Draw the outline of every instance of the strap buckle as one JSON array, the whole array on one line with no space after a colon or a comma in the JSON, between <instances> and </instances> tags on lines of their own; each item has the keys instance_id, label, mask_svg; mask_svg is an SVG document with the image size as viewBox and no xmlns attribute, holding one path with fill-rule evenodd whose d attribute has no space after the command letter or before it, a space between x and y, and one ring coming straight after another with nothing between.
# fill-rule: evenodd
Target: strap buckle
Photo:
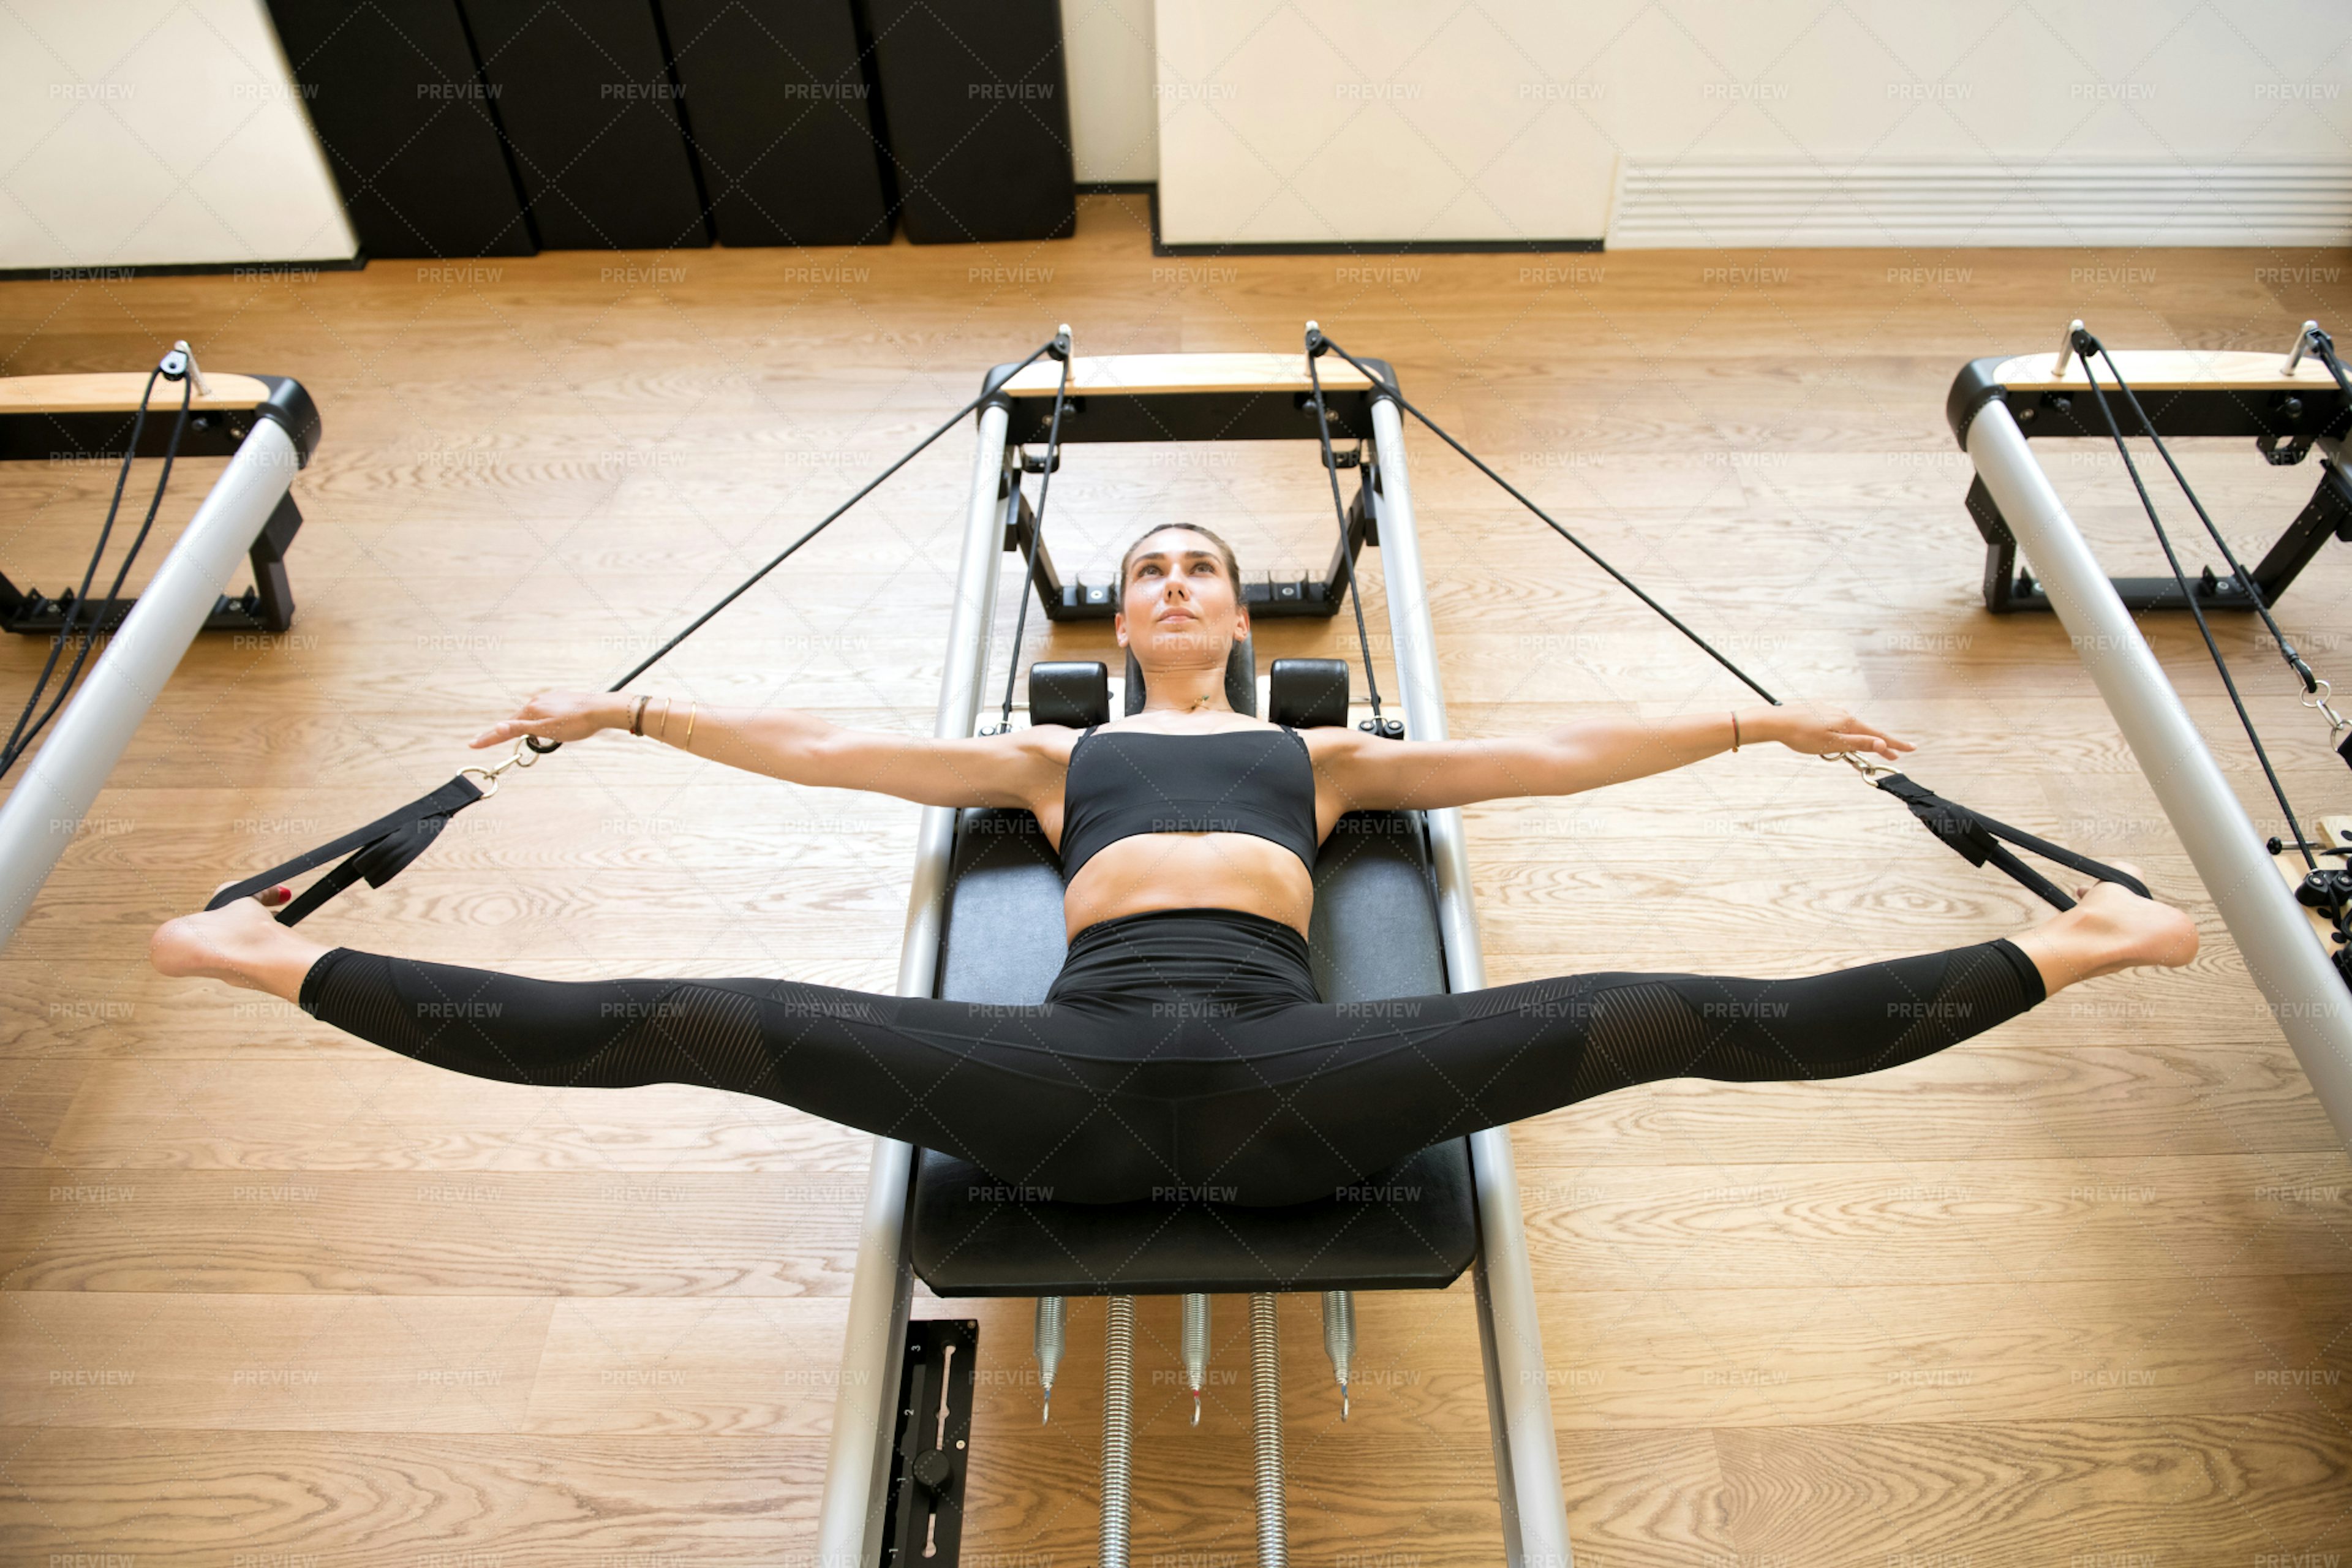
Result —
<instances>
[{"instance_id":1,"label":"strap buckle","mask_svg":"<svg viewBox=\"0 0 2352 1568\"><path fill-rule=\"evenodd\" d=\"M2352 730L2352 718L2347 718L2333 707L2331 702L2332 686L2325 678L2315 677L2315 689L2301 700L2303 706L2314 709L2329 722L2331 739Z\"/></svg>"},{"instance_id":2,"label":"strap buckle","mask_svg":"<svg viewBox=\"0 0 2352 1568\"><path fill-rule=\"evenodd\" d=\"M1822 760L1843 761L1854 769L1865 782L1874 783L1878 777L1896 773L1898 770L1848 751L1822 755Z\"/></svg>"},{"instance_id":3,"label":"strap buckle","mask_svg":"<svg viewBox=\"0 0 2352 1568\"><path fill-rule=\"evenodd\" d=\"M541 754L530 750L526 739L518 742L512 753L505 760L488 767L473 765L459 770L460 776L470 774L483 780L482 797L488 798L497 793L502 774L511 769L531 767Z\"/></svg>"}]
</instances>

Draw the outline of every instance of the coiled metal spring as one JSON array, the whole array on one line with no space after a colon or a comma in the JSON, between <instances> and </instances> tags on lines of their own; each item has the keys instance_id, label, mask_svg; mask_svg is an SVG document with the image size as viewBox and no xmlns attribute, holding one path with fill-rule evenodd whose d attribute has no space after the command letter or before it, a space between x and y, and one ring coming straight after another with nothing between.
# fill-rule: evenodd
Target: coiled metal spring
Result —
<instances>
[{"instance_id":1,"label":"coiled metal spring","mask_svg":"<svg viewBox=\"0 0 2352 1568\"><path fill-rule=\"evenodd\" d=\"M1066 1299L1055 1296L1037 1300L1034 1345L1035 1357L1040 1365L1043 1394L1041 1423L1049 1420L1051 1396L1059 1363L1064 1355L1066 1311Z\"/></svg>"},{"instance_id":2,"label":"coiled metal spring","mask_svg":"<svg viewBox=\"0 0 2352 1568\"><path fill-rule=\"evenodd\" d=\"M1210 1298L1205 1293L1187 1293L1182 1299L1181 1356L1186 1383L1192 1397L1192 1425L1199 1425L1209 1352L1210 1326Z\"/></svg>"},{"instance_id":3,"label":"coiled metal spring","mask_svg":"<svg viewBox=\"0 0 2352 1568\"><path fill-rule=\"evenodd\" d=\"M1284 1506L1284 1467L1281 1420L1276 1298L1271 1294L1253 1294L1250 1303L1250 1331L1259 1568L1286 1568L1286 1533Z\"/></svg>"},{"instance_id":4,"label":"coiled metal spring","mask_svg":"<svg viewBox=\"0 0 2352 1568\"><path fill-rule=\"evenodd\" d=\"M1103 1568L1129 1568L1135 1303L1132 1297L1118 1296L1108 1300L1104 1417L1102 1443L1102 1512L1099 1561Z\"/></svg>"}]
</instances>

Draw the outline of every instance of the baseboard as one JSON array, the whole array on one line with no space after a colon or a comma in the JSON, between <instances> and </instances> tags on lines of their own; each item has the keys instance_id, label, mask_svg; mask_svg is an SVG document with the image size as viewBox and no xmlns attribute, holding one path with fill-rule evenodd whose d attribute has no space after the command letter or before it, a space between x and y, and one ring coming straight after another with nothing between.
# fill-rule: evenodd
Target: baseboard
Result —
<instances>
[{"instance_id":1,"label":"baseboard","mask_svg":"<svg viewBox=\"0 0 2352 1568\"><path fill-rule=\"evenodd\" d=\"M1148 195L1152 255L1161 257L1384 256L1400 255L1591 253L1604 248L1601 238L1520 239L1463 239L1328 241L1223 242L1170 244L1162 239L1157 182L1102 182L1079 184L1080 195Z\"/></svg>"},{"instance_id":2,"label":"baseboard","mask_svg":"<svg viewBox=\"0 0 2352 1568\"><path fill-rule=\"evenodd\" d=\"M2200 164L2026 161L1898 162L1829 164L1805 161L1626 162L1622 164L1608 242L1610 249L1723 247L2327 246L2352 244L2352 162Z\"/></svg>"},{"instance_id":3,"label":"baseboard","mask_svg":"<svg viewBox=\"0 0 2352 1568\"><path fill-rule=\"evenodd\" d=\"M258 261L0 268L0 281L19 280L81 281L125 280L139 278L252 274L257 277L302 276L320 271L362 270L369 261L363 251L349 258L289 261Z\"/></svg>"}]
</instances>

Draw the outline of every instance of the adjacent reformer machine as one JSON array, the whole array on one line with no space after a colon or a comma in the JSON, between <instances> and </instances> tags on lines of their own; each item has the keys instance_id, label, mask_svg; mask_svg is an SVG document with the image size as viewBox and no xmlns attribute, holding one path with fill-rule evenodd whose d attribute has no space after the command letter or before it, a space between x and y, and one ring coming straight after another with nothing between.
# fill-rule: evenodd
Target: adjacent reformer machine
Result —
<instances>
[{"instance_id":1,"label":"adjacent reformer machine","mask_svg":"<svg viewBox=\"0 0 2352 1568\"><path fill-rule=\"evenodd\" d=\"M960 1530L969 1394L956 1394L953 1361L971 1357L951 1324L908 1324L914 1279L942 1297L1037 1297L1036 1348L1049 1391L1071 1296L1108 1297L1100 1562L1128 1564L1135 1296L1182 1295L1186 1378L1197 1395L1207 1354L1210 1293L1248 1295L1259 1563L1287 1561L1276 1314L1279 1294L1320 1295L1327 1349L1344 1388L1353 1351L1353 1290L1443 1288L1472 1270L1507 1563L1546 1568L1571 1565L1536 1301L1508 1131L1496 1128L1425 1151L1354 1191L1290 1208L1242 1208L1175 1193L1166 1202L1079 1205L1002 1188L982 1172L940 1152L878 1140L870 1168L819 1531L824 1568L864 1568L952 1551ZM1305 355L1203 354L1077 359L993 370L986 382L935 734L970 737L981 717L1003 554L1013 552L1053 619L1110 616L1111 590L1062 579L1039 542L1024 478L1039 476L1041 505L1061 447L1074 443L1257 440L1316 441L1328 431L1354 444L1326 462L1358 471L1344 536L1327 574L1252 574L1244 587L1253 616L1337 613L1363 544L1380 548L1404 723L1379 721L1401 744L1444 738L1445 718L1398 407L1392 374L1334 366L1315 384ZM1349 813L1318 857L1310 947L1325 999L1360 1002L1485 984L1458 811ZM900 993L1024 1005L1042 1001L1065 953L1061 883L1054 855L1027 812L932 807L921 822L898 984ZM1269 675L1268 717L1295 726L1348 722L1347 665L1337 660L1278 660ZM1110 718L1110 674L1100 663L1033 665L1030 721L1084 725ZM1226 673L1234 708L1259 710L1253 655L1240 643ZM1124 710L1140 710L1143 679L1129 661Z\"/></svg>"},{"instance_id":2,"label":"adjacent reformer machine","mask_svg":"<svg viewBox=\"0 0 2352 1568\"><path fill-rule=\"evenodd\" d=\"M48 595L0 576L0 631L54 639L43 673L0 751L0 776L27 752L32 759L0 805L0 946L14 934L155 698L200 630L275 635L290 627L294 611L284 556L302 521L288 489L320 441L320 418L307 391L291 378L204 373L181 342L151 372L42 375L0 379L0 461L121 461L113 501L79 587ZM121 591L153 522L176 458L226 457L230 459L142 594L128 598ZM142 522L122 554L109 588L92 593L135 457L164 459ZM251 563L254 584L235 597L220 592L242 556ZM178 390L173 417L150 405L159 381ZM100 637L107 647L78 691L74 684ZM47 683L78 637L80 641L53 693ZM55 719L37 752L33 742Z\"/></svg>"},{"instance_id":3,"label":"adjacent reformer machine","mask_svg":"<svg viewBox=\"0 0 2352 1568\"><path fill-rule=\"evenodd\" d=\"M2307 837L2263 746L2206 616L2222 611L2259 614L2338 755L2352 764L2352 722L2332 704L2332 692L2271 616L2270 606L2331 538L2352 542L2352 381L2326 333L2306 321L2286 352L2110 351L2074 321L2053 353L1978 359L1961 369L1947 401L1950 427L1976 469L1968 508L1988 546L1984 601L1992 612L2055 611L2203 882L2339 1137L2352 1142L2352 817L2324 816ZM2254 568L2241 563L2164 444L2167 437L2252 438L2270 463L2288 467L2316 449L2324 464L2315 495ZM2082 536L2030 447L2028 437L2092 437L2114 443L2172 571L2168 576L2111 579ZM2216 763L2132 615L2176 609L2192 614L2286 823L2286 836L2265 841ZM2146 437L2224 559L2225 571L2184 568L2126 441Z\"/></svg>"}]
</instances>

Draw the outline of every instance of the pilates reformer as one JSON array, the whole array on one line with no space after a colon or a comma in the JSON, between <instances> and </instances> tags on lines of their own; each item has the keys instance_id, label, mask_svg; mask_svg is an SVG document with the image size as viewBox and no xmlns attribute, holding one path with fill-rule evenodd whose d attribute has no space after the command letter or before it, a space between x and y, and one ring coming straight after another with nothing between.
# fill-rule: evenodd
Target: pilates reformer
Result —
<instances>
[{"instance_id":1,"label":"pilates reformer","mask_svg":"<svg viewBox=\"0 0 2352 1568\"><path fill-rule=\"evenodd\" d=\"M2323 816L2307 835L2270 761L2205 616L2215 609L2259 614L2338 755L2352 765L2352 721L2334 707L2331 691L2272 616L2270 605L2331 537L2352 542L2352 460L2343 444L2352 426L2352 379L2317 323L2306 322L2284 353L2108 350L2074 320L2056 353L1977 360L1962 368L1947 400L1949 425L1976 468L1968 507L1989 547L1983 592L1990 611L2054 610L2209 891L2338 1136L2352 1144L2352 816ZM2294 464L2316 446L2326 465L2315 498L2253 569L2239 562L2164 442L2182 437L2252 437L2273 464ZM2094 437L2113 442L2171 569L2165 578L2109 578L2084 541L2030 447L2028 437ZM2264 840L2226 780L2133 618L2134 610L2189 610L2284 819L2287 835ZM2227 565L2189 577L2133 458L2126 437L2147 437ZM2021 548L2033 569L2017 568Z\"/></svg>"},{"instance_id":2,"label":"pilates reformer","mask_svg":"<svg viewBox=\"0 0 2352 1568\"><path fill-rule=\"evenodd\" d=\"M1326 1349L1344 1389L1354 1347L1352 1291L1443 1288L1473 1270L1507 1562L1567 1567L1571 1563L1534 1293L1508 1133L1497 1128L1425 1151L1354 1191L1290 1208L1252 1210L1172 1192L1164 1202L1086 1206L1003 1193L987 1173L942 1153L879 1142L869 1180L817 1547L822 1564L902 1563L955 1544L967 1455L950 1445L969 1407L970 1354L956 1393L952 1330L908 1322L914 1279L941 1297L1036 1297L1035 1349L1048 1397L1072 1296L1108 1297L1100 1561L1118 1568L1129 1563L1136 1295L1182 1296L1184 1378L1197 1397L1206 1369L1211 1293L1247 1295L1258 1560L1286 1562L1276 1297L1288 1292L1321 1297ZM1066 365L990 373L935 733L968 736L979 717L1002 554L1014 552L1051 616L1109 613L1107 586L1061 581L1042 547L1022 480L1033 471L1047 485L1061 447L1068 443L1345 438L1360 483L1327 573L1253 574L1244 584L1251 613L1336 614L1363 545L1381 549L1405 721L1378 721L1391 735L1443 739L1444 718L1398 410L1360 370L1311 377L1303 355L1220 354L1071 360ZM1318 857L1310 946L1325 998L1357 1002L1484 985L1458 811L1349 813ZM899 992L1024 1005L1043 998L1064 955L1061 882L1054 854L1025 811L929 808L923 816ZM1348 665L1333 660L1276 660L1267 679L1266 716L1297 727L1349 721ZM1030 722L1085 725L1111 718L1110 672L1100 663L1034 663L1029 673ZM1261 711L1251 643L1241 642L1227 663L1226 696L1238 711ZM1125 712L1141 710L1144 679L1130 658L1122 683Z\"/></svg>"},{"instance_id":3,"label":"pilates reformer","mask_svg":"<svg viewBox=\"0 0 2352 1568\"><path fill-rule=\"evenodd\" d=\"M146 712L199 631L279 634L290 627L294 608L284 556L302 521L288 488L318 447L320 419L307 391L291 378L204 373L184 342L148 373L58 374L0 379L0 461L121 461L114 499L79 587L48 595L0 576L0 631L54 639L42 675L0 752L0 777L24 754L33 758L0 806L0 946L6 943L66 849ZM121 591L154 519L176 459L215 457L230 459L143 593L127 597ZM135 457L164 459L145 518L117 566L110 588L91 593ZM236 597L220 592L241 555L250 561L254 584ZM150 405L159 380L179 390L173 418L160 419L165 405ZM75 637L80 642L53 694L47 681ZM100 637L109 640L87 680L74 684Z\"/></svg>"}]
</instances>

